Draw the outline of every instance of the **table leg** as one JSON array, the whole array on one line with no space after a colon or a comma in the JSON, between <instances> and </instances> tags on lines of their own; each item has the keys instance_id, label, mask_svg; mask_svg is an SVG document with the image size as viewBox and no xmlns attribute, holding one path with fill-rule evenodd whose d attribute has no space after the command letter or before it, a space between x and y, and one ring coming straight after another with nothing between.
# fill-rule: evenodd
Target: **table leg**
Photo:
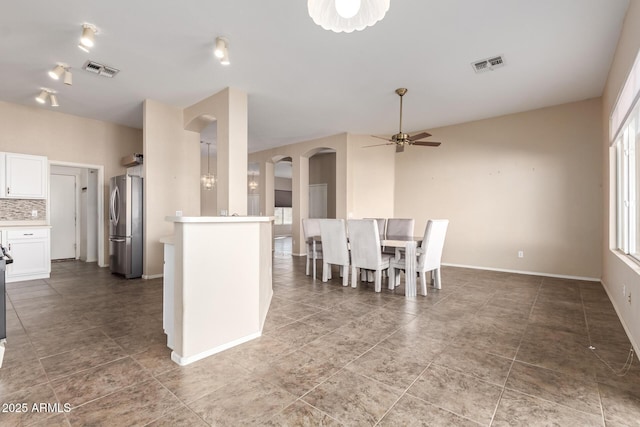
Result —
<instances>
[{"instance_id":1,"label":"table leg","mask_svg":"<svg viewBox=\"0 0 640 427\"><path fill-rule=\"evenodd\" d=\"M405 282L405 297L414 297L417 295L416 282L416 251L417 245L415 241L407 242L405 249L405 275L406 273Z\"/></svg>"}]
</instances>

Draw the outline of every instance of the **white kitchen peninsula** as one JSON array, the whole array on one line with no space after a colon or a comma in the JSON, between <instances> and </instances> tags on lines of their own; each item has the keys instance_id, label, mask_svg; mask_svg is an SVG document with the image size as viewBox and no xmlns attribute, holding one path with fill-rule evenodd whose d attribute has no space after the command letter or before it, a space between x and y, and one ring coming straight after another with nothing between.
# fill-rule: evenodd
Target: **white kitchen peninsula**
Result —
<instances>
[{"instance_id":1,"label":"white kitchen peninsula","mask_svg":"<svg viewBox=\"0 0 640 427\"><path fill-rule=\"evenodd\" d=\"M164 309L164 325L168 338L168 344L172 349L172 360L181 365L186 365L260 336L272 297L272 217L167 217L166 220L174 223L174 235L161 241L165 244L165 258L164 281L165 290Z\"/></svg>"}]
</instances>

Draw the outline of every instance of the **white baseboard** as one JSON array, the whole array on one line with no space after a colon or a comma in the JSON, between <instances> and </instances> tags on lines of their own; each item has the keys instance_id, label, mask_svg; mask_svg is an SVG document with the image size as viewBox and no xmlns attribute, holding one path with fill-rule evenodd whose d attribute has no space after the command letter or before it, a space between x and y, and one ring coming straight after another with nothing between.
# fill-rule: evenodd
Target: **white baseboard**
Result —
<instances>
[{"instance_id":1,"label":"white baseboard","mask_svg":"<svg viewBox=\"0 0 640 427\"><path fill-rule=\"evenodd\" d=\"M550 277L567 279L588 281L597 282L601 282L601 278L586 277L580 276L562 275L540 272L525 271L517 270L494 268L479 266L465 265L457 264L443 263L440 265L446 266L466 268L473 269L493 271L529 275Z\"/></svg>"},{"instance_id":2,"label":"white baseboard","mask_svg":"<svg viewBox=\"0 0 640 427\"><path fill-rule=\"evenodd\" d=\"M197 354L192 356L187 357L183 357L176 353L176 351L172 351L171 355L171 359L180 366L184 366L192 363L215 354L236 346L244 343L259 337L262 335L260 331L255 333L254 333L230 342Z\"/></svg>"},{"instance_id":3,"label":"white baseboard","mask_svg":"<svg viewBox=\"0 0 640 427\"><path fill-rule=\"evenodd\" d=\"M619 309L611 295L607 286L603 281L603 286L607 295L613 306L626 334L630 341L635 353L636 358L640 358L640 346L636 342L622 315Z\"/></svg>"},{"instance_id":4,"label":"white baseboard","mask_svg":"<svg viewBox=\"0 0 640 427\"><path fill-rule=\"evenodd\" d=\"M163 278L163 274L158 274L154 275L142 275L142 279L147 280L149 280L159 278Z\"/></svg>"}]
</instances>

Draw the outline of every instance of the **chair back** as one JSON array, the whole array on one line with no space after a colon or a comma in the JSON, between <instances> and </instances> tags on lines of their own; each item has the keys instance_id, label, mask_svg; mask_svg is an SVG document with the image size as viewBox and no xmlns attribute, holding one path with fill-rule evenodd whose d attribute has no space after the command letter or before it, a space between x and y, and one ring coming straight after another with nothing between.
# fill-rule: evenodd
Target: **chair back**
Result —
<instances>
[{"instance_id":1,"label":"chair back","mask_svg":"<svg viewBox=\"0 0 640 427\"><path fill-rule=\"evenodd\" d=\"M449 221L447 220L428 220L425 231L421 247L422 251L418 258L418 267L427 271L440 267L445 237Z\"/></svg>"},{"instance_id":2,"label":"chair back","mask_svg":"<svg viewBox=\"0 0 640 427\"><path fill-rule=\"evenodd\" d=\"M372 219L376 221L377 223L379 232L380 240L384 240L385 233L386 227L386 218L363 218L366 219Z\"/></svg>"},{"instance_id":3,"label":"chair back","mask_svg":"<svg viewBox=\"0 0 640 427\"><path fill-rule=\"evenodd\" d=\"M387 219L386 232L386 239L393 239L398 237L402 237L409 238L414 236L415 219L392 218Z\"/></svg>"},{"instance_id":4,"label":"chair back","mask_svg":"<svg viewBox=\"0 0 640 427\"><path fill-rule=\"evenodd\" d=\"M349 254L345 222L343 219L323 219L319 221L320 229L320 233L322 241L323 253L323 258L326 263L340 265L349 265Z\"/></svg>"},{"instance_id":5,"label":"chair back","mask_svg":"<svg viewBox=\"0 0 640 427\"><path fill-rule=\"evenodd\" d=\"M310 237L316 236L320 236L320 220L311 218L303 218L302 221L303 231L305 240L308 241Z\"/></svg>"},{"instance_id":6,"label":"chair back","mask_svg":"<svg viewBox=\"0 0 640 427\"><path fill-rule=\"evenodd\" d=\"M350 219L348 222L349 242L351 251L351 262L353 267L368 269L378 269L382 259L378 226L376 221L372 219Z\"/></svg>"}]
</instances>

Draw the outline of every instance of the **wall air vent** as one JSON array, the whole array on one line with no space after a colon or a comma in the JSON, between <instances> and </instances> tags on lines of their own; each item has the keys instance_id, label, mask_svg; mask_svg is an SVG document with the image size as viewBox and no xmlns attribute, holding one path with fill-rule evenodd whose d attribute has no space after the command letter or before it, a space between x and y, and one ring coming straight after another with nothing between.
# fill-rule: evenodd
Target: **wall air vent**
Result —
<instances>
[{"instance_id":1,"label":"wall air vent","mask_svg":"<svg viewBox=\"0 0 640 427\"><path fill-rule=\"evenodd\" d=\"M480 73L488 71L492 71L497 68L504 66L504 61L503 56L495 56L492 57L473 62L471 65L476 73Z\"/></svg>"},{"instance_id":2,"label":"wall air vent","mask_svg":"<svg viewBox=\"0 0 640 427\"><path fill-rule=\"evenodd\" d=\"M82 68L87 71L94 74L105 77L110 78L114 77L120 70L112 67L108 66L92 61L87 61Z\"/></svg>"}]
</instances>

